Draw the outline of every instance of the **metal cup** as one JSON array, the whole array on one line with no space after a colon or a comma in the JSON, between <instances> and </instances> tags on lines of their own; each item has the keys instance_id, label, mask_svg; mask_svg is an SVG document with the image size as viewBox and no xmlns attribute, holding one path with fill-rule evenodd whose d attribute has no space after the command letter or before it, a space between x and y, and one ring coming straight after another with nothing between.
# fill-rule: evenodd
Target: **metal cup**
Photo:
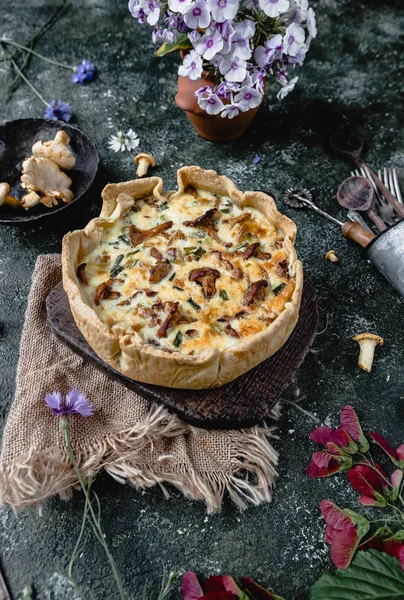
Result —
<instances>
[{"instance_id":1,"label":"metal cup","mask_svg":"<svg viewBox=\"0 0 404 600\"><path fill-rule=\"evenodd\" d=\"M404 220L401 220L379 234L369 244L366 248L366 256L379 271L400 294L404 299Z\"/></svg>"}]
</instances>

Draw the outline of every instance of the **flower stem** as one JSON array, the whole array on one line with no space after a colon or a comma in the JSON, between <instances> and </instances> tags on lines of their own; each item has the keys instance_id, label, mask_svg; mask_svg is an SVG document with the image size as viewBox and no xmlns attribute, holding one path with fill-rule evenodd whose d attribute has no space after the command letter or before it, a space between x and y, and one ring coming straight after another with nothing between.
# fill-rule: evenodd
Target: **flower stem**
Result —
<instances>
[{"instance_id":1,"label":"flower stem","mask_svg":"<svg viewBox=\"0 0 404 600\"><path fill-rule=\"evenodd\" d=\"M111 567L117 586L121 600L125 600L125 594L122 582L115 562L113 556L112 556L106 543L104 537L98 518L95 513L92 504L88 491L78 466L73 449L71 445L69 433L69 424L66 418L62 418L60 422L60 426L63 432L65 442L71 462L78 478L80 485L85 496L88 507L92 520L92 525L97 534L99 540L103 547Z\"/></svg>"},{"instance_id":2,"label":"flower stem","mask_svg":"<svg viewBox=\"0 0 404 600\"><path fill-rule=\"evenodd\" d=\"M8 44L25 51L45 61L54 65L58 66L74 71L75 67L67 64L58 62L48 58L40 54L32 49L20 44L10 40L6 39L1 39L0 42L7 45Z\"/></svg>"},{"instance_id":3,"label":"flower stem","mask_svg":"<svg viewBox=\"0 0 404 600\"><path fill-rule=\"evenodd\" d=\"M39 92L33 85L26 77L19 68L18 66L12 58L11 62L15 69L19 75L31 89L37 96L45 105L45 106L49 106L49 104L43 97Z\"/></svg>"}]
</instances>

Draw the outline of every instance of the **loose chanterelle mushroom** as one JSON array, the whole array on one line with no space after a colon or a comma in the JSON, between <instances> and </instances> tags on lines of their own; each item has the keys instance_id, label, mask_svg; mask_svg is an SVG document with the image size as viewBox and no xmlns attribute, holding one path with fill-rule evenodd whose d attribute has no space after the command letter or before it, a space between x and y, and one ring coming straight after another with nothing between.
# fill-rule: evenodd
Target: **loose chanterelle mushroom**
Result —
<instances>
[{"instance_id":1,"label":"loose chanterelle mushroom","mask_svg":"<svg viewBox=\"0 0 404 600\"><path fill-rule=\"evenodd\" d=\"M326 253L325 258L331 262L339 262L339 259L335 252L335 250L331 250Z\"/></svg>"},{"instance_id":2,"label":"loose chanterelle mushroom","mask_svg":"<svg viewBox=\"0 0 404 600\"><path fill-rule=\"evenodd\" d=\"M68 170L73 169L76 163L76 159L71 150L67 147L71 140L63 130L59 130L56 134L54 140L44 142L41 140L35 143L32 148L32 152L34 156L50 159L63 169Z\"/></svg>"},{"instance_id":3,"label":"loose chanterelle mushroom","mask_svg":"<svg viewBox=\"0 0 404 600\"><path fill-rule=\"evenodd\" d=\"M137 177L141 178L146 175L149 168L151 165L152 167L156 166L156 162L155 158L151 155L146 153L141 153L136 155L134 159L135 164L139 166L138 167L136 173Z\"/></svg>"},{"instance_id":4,"label":"loose chanterelle mushroom","mask_svg":"<svg viewBox=\"0 0 404 600\"><path fill-rule=\"evenodd\" d=\"M352 339L360 344L360 351L358 363L358 366L367 372L371 372L373 361L375 349L376 345L384 345L384 340L380 336L365 332L367 333L358 334Z\"/></svg>"},{"instance_id":5,"label":"loose chanterelle mushroom","mask_svg":"<svg viewBox=\"0 0 404 600\"><path fill-rule=\"evenodd\" d=\"M73 192L69 189L73 181L65 173L60 170L58 165L48 158L36 157L30 157L23 162L22 167L22 172L21 181L24 188L30 191L38 191L46 196L55 198L61 198L64 202L69 203L74 197Z\"/></svg>"},{"instance_id":6,"label":"loose chanterelle mushroom","mask_svg":"<svg viewBox=\"0 0 404 600\"><path fill-rule=\"evenodd\" d=\"M19 201L13 197L9 195L10 190L10 186L8 183L4 182L0 184L0 206L5 205L5 204L15 208L19 207L20 205Z\"/></svg>"}]
</instances>

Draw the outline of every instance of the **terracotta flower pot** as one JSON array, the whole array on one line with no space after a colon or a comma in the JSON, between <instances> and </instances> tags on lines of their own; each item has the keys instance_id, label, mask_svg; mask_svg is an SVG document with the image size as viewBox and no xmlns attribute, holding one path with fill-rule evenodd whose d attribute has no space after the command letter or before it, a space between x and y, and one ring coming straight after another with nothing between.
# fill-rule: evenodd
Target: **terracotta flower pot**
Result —
<instances>
[{"instance_id":1,"label":"terracotta flower pot","mask_svg":"<svg viewBox=\"0 0 404 600\"><path fill-rule=\"evenodd\" d=\"M194 94L198 89L207 85L214 87L214 81L209 78L208 74L203 74L203 78L193 81L191 81L188 77L178 76L178 92L175 98L176 103L178 107L185 111L189 119L200 136L210 141L217 142L227 142L239 138L244 132L259 110L259 106L246 112L241 112L235 117L231 119L227 118L222 118L220 114L216 115L209 115L198 105L197 100Z\"/></svg>"}]
</instances>

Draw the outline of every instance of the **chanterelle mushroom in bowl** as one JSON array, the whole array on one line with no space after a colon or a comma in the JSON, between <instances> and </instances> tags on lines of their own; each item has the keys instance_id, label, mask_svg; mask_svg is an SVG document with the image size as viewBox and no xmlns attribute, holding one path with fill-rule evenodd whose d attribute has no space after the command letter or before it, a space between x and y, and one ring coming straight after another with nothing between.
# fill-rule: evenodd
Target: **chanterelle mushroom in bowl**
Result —
<instances>
[{"instance_id":1,"label":"chanterelle mushroom in bowl","mask_svg":"<svg viewBox=\"0 0 404 600\"><path fill-rule=\"evenodd\" d=\"M285 343L298 321L303 279L302 265L296 256L294 245L296 226L291 220L277 211L274 199L261 192L240 192L230 179L196 167L184 167L178 171L178 192L163 192L163 181L156 177L106 185L102 194L104 202L100 217L92 220L85 229L67 234L63 241L63 282L76 323L87 341L101 358L119 372L135 380L169 387L198 389L219 386L231 381L274 354Z\"/></svg>"}]
</instances>

